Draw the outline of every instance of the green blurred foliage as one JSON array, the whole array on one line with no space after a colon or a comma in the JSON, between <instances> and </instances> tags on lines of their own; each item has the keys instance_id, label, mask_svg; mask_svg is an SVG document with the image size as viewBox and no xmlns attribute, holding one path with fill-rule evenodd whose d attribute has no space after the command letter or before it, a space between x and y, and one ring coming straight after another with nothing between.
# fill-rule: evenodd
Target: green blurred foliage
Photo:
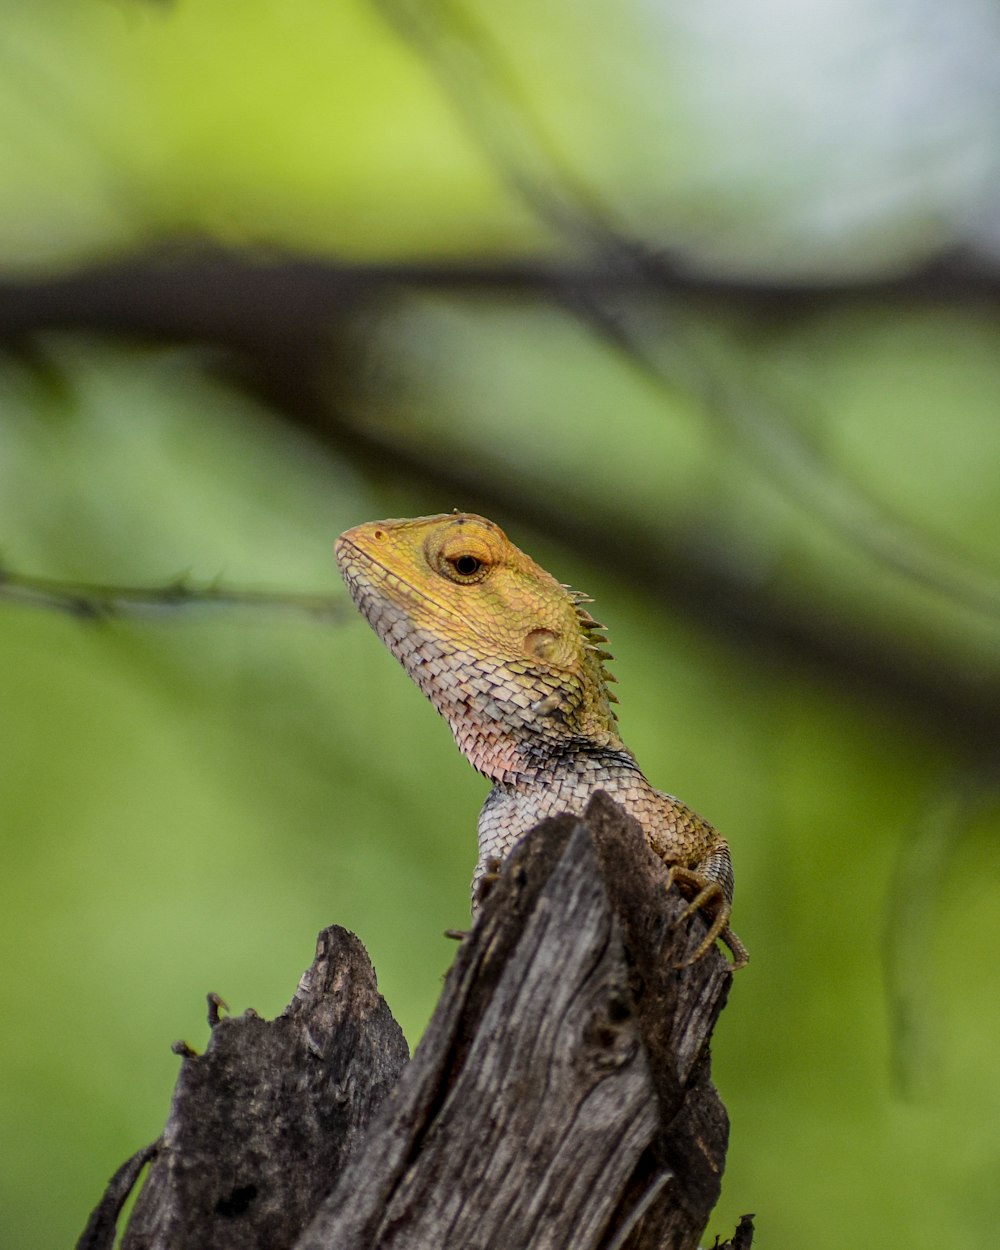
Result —
<instances>
[{"instance_id":1,"label":"green blurred foliage","mask_svg":"<svg viewBox=\"0 0 1000 1250\"><path fill-rule=\"evenodd\" d=\"M728 1235L739 1213L756 1210L761 1245L987 1243L1000 1217L999 975L990 957L1000 918L1000 803L982 752L873 692L695 619L642 581L528 526L518 503L540 498L569 518L603 517L630 570L680 538L814 619L985 686L1000 674L996 587L1000 578L1000 380L993 309L856 300L776 323L741 311L639 303L619 311L654 365L644 369L565 305L403 294L357 322L352 376L329 381L338 399L349 389L355 426L424 463L462 466L463 498L309 436L227 379L213 351L62 332L13 345L0 362L0 548L4 568L74 580L163 586L174 579L339 594L330 543L343 528L366 519L509 502L499 522L549 570L593 594L616 651L623 733L651 778L718 822L735 848L738 928L754 959L737 981L713 1046L716 1076L734 1123L723 1198L708 1232ZM751 31L729 6L622 6L511 5L500 22L487 6L296 2L74 3L4 4L0 53L0 260L7 276L42 275L184 235L359 258L570 256L574 248L511 182L510 165L540 179L547 161L630 228L706 269L751 273L884 273L989 225L981 163L996 128L996 26L972 0L949 26L917 3L877 20L861 0L817 5L812 32L774 0ZM343 599L344 614L326 622L265 610L176 607L99 621L1 600L0 932L7 955L0 991L0 1243L31 1249L71 1243L114 1167L162 1128L178 1063L169 1043L206 1044L205 992L273 1016L289 1000L321 926L340 922L359 933L412 1045L430 1014L453 950L441 932L465 923L481 782L458 757L445 727ZM455 78L441 49L464 49ZM848 83L838 67L863 44Z\"/></svg>"},{"instance_id":2,"label":"green blurred foliage","mask_svg":"<svg viewBox=\"0 0 1000 1250\"><path fill-rule=\"evenodd\" d=\"M0 258L10 269L50 268L170 233L205 232L237 244L335 249L340 253L383 256L448 251L509 250L516 241L541 237L528 214L500 189L497 174L469 140L434 88L432 77L392 34L374 6L357 0L331 5L323 0L247 0L236 11L228 0L94 0L42 0L31 6L3 3L4 38L0 50L0 112L6 119L5 141L0 147Z\"/></svg>"}]
</instances>

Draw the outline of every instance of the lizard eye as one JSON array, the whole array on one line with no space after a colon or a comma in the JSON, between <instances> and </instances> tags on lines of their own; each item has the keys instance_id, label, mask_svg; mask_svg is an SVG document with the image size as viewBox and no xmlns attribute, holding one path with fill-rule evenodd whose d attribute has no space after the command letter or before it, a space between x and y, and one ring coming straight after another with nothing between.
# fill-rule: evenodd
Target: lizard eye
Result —
<instances>
[{"instance_id":1,"label":"lizard eye","mask_svg":"<svg viewBox=\"0 0 1000 1250\"><path fill-rule=\"evenodd\" d=\"M433 534L425 547L426 558L432 569L451 582L461 586L469 586L483 582L502 560L502 549L489 531L481 532L470 524L450 525L444 534Z\"/></svg>"},{"instance_id":2,"label":"lizard eye","mask_svg":"<svg viewBox=\"0 0 1000 1250\"><path fill-rule=\"evenodd\" d=\"M433 562L439 573L452 582L462 585L469 585L481 582L490 574L492 565L486 553L478 553L470 550L466 547L461 547L454 551L439 551Z\"/></svg>"}]
</instances>

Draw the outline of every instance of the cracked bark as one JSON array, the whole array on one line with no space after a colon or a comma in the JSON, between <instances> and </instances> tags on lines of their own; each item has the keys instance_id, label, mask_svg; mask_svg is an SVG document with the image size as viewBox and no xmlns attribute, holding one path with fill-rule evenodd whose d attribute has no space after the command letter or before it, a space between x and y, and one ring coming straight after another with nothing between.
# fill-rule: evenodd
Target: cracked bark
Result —
<instances>
[{"instance_id":1,"label":"cracked bark","mask_svg":"<svg viewBox=\"0 0 1000 1250\"><path fill-rule=\"evenodd\" d=\"M335 927L321 933L318 956L288 1010L270 1024L251 1015L217 1022L206 1054L184 1058L165 1134L126 1231L124 1250L245 1250L438 1250L442 1245L499 1250L645 1250L695 1247L718 1197L728 1137L728 1116L710 1080L709 1039L731 983L727 963L716 950L690 968L675 969L704 933L699 917L673 927L685 903L665 886L665 867L648 852L638 827L604 795L596 795L582 820L565 815L538 825L510 856L459 950L428 1030L409 1064L402 1036L375 988L374 975L358 939ZM80 1244L90 1250L110 1246L122 1183L95 1214ZM745 1222L737 1236L746 1248L753 1228Z\"/></svg>"}]
</instances>

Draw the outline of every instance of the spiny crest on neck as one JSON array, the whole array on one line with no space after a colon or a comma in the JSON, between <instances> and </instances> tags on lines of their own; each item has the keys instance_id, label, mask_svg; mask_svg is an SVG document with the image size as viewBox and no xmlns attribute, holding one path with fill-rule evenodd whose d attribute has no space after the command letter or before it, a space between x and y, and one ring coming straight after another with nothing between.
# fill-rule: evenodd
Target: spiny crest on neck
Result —
<instances>
[{"instance_id":1,"label":"spiny crest on neck","mask_svg":"<svg viewBox=\"0 0 1000 1250\"><path fill-rule=\"evenodd\" d=\"M596 678L606 687L617 682L617 677L609 670L608 663L615 657L603 644L608 643L604 625L597 621L584 605L594 602L591 596L564 583L560 583L573 602L580 630L586 650L596 658ZM609 703L615 704L619 702L617 695L610 689L605 690ZM611 716L617 720L614 708L609 708Z\"/></svg>"}]
</instances>

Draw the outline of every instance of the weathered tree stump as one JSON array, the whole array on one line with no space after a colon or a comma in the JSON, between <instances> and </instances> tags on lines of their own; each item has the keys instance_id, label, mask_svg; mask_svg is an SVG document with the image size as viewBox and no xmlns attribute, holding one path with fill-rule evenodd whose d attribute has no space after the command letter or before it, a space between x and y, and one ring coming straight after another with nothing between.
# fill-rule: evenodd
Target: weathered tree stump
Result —
<instances>
[{"instance_id":1,"label":"weathered tree stump","mask_svg":"<svg viewBox=\"0 0 1000 1250\"><path fill-rule=\"evenodd\" d=\"M473 1250L681 1250L695 1246L720 1192L729 1121L710 1079L708 1043L732 977L719 951L678 970L705 931L700 917L675 924L685 905L634 823L603 794L597 794L582 819L563 816L539 824L506 861L448 975L442 998L413 1059L375 986L374 974L358 939L336 927L320 935L318 954L287 1011L270 1024L252 1015L217 1021L205 1055L185 1055L167 1125L125 1235L124 1250ZM78 1245L88 1250L112 1247L117 1210L144 1161L140 1154L120 1171ZM738 1234L740 1247L749 1246L752 1228L747 1220Z\"/></svg>"}]
</instances>

